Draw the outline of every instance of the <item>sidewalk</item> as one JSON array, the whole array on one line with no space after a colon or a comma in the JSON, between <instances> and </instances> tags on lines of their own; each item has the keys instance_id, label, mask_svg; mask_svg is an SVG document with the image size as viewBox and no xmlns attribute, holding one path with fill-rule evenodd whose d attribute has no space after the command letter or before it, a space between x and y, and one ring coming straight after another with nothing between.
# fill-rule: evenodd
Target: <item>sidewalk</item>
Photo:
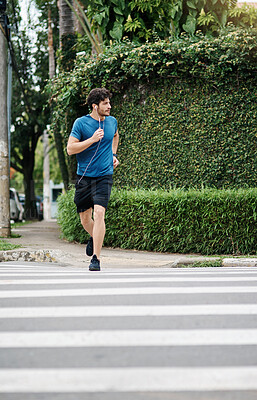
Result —
<instances>
[{"instance_id":1,"label":"sidewalk","mask_svg":"<svg viewBox=\"0 0 257 400\"><path fill-rule=\"evenodd\" d=\"M60 228L55 220L48 221L33 222L11 230L13 233L21 235L21 237L7 240L12 243L21 245L21 248L7 251L0 251L0 261L33 261L56 262L63 265L67 265L77 267L87 268L91 259L85 255L85 245L74 243L70 243L64 240L60 239ZM101 268L138 268L175 267L187 264L192 264L199 261L213 261L220 258L195 255L172 254L168 253L158 253L130 250L103 248L101 255ZM230 258L222 262L224 266L244 265L257 266L257 258L250 258L244 259L234 258Z\"/></svg>"}]
</instances>

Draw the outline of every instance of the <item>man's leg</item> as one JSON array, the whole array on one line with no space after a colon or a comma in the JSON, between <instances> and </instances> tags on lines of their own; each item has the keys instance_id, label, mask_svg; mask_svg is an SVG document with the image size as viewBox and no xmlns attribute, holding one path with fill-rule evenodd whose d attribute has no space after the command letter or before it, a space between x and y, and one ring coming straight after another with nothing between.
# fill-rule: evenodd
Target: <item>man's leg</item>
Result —
<instances>
[{"instance_id":1,"label":"man's leg","mask_svg":"<svg viewBox=\"0 0 257 400\"><path fill-rule=\"evenodd\" d=\"M100 254L105 234L105 209L104 207L99 205L95 205L94 208L94 215L93 230L93 234L94 254L98 257L96 258L100 259Z\"/></svg>"},{"instance_id":2,"label":"man's leg","mask_svg":"<svg viewBox=\"0 0 257 400\"><path fill-rule=\"evenodd\" d=\"M93 232L94 222L92 218L92 208L89 208L89 209L83 212L79 213L80 217L81 223L84 229L89 233L91 237L93 236Z\"/></svg>"}]
</instances>

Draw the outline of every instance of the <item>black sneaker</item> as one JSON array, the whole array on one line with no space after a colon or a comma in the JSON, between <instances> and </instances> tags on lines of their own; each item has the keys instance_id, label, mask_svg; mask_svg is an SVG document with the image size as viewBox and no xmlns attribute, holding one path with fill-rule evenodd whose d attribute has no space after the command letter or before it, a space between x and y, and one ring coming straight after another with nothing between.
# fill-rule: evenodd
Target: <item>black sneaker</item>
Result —
<instances>
[{"instance_id":1,"label":"black sneaker","mask_svg":"<svg viewBox=\"0 0 257 400\"><path fill-rule=\"evenodd\" d=\"M91 236L87 244L86 249L86 255L88 256L92 256L93 254L93 239Z\"/></svg>"},{"instance_id":2,"label":"black sneaker","mask_svg":"<svg viewBox=\"0 0 257 400\"><path fill-rule=\"evenodd\" d=\"M100 261L98 260L96 255L93 255L92 260L91 258L91 262L89 266L89 270L92 271L100 271Z\"/></svg>"}]
</instances>

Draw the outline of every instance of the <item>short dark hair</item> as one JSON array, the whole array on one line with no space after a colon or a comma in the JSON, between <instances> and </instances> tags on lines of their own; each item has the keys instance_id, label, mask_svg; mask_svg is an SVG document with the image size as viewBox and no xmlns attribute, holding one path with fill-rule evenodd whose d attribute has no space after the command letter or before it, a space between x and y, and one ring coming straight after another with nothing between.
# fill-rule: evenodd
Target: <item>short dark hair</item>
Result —
<instances>
[{"instance_id":1,"label":"short dark hair","mask_svg":"<svg viewBox=\"0 0 257 400\"><path fill-rule=\"evenodd\" d=\"M91 90L87 98L87 104L91 109L93 104L99 105L100 102L105 100L106 98L110 99L112 95L111 95L110 91L105 88L96 88Z\"/></svg>"}]
</instances>

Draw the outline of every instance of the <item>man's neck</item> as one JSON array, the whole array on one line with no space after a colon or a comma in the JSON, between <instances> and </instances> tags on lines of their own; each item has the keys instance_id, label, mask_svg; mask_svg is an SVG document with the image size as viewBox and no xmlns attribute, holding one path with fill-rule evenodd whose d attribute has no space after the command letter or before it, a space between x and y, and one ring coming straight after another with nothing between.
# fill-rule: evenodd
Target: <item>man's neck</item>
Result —
<instances>
[{"instance_id":1,"label":"man's neck","mask_svg":"<svg viewBox=\"0 0 257 400\"><path fill-rule=\"evenodd\" d=\"M93 110L90 115L92 118L98 121L99 121L99 117L101 121L104 121L105 120L105 116L103 116L99 115L97 111L95 110Z\"/></svg>"}]
</instances>

